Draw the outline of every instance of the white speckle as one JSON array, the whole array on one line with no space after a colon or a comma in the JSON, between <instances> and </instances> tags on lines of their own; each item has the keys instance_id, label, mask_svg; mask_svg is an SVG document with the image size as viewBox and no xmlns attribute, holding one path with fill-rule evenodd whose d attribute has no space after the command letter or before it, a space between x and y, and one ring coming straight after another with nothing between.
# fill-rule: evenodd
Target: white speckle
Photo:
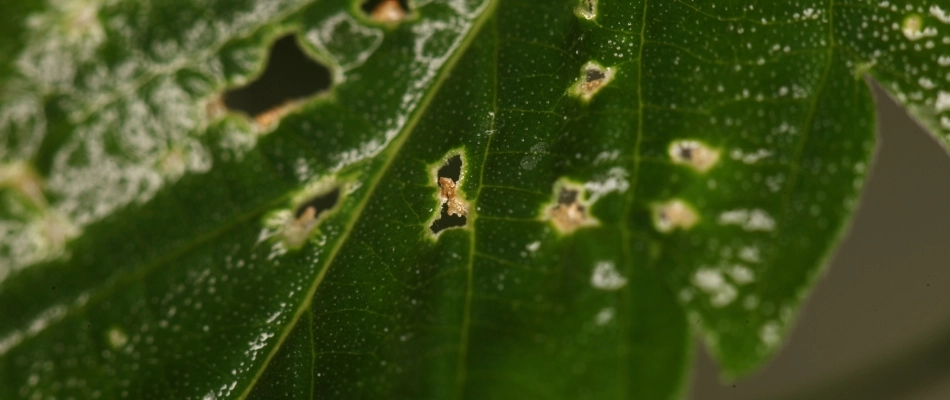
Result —
<instances>
[{"instance_id":1,"label":"white speckle","mask_svg":"<svg viewBox=\"0 0 950 400\"><path fill-rule=\"evenodd\" d=\"M758 263L761 261L759 249L756 247L750 247L744 247L740 249L738 257L742 260L751 263Z\"/></svg>"},{"instance_id":2,"label":"white speckle","mask_svg":"<svg viewBox=\"0 0 950 400\"><path fill-rule=\"evenodd\" d=\"M615 310L611 307L607 307L599 311L595 318L595 324L602 326L607 324L613 320L615 314Z\"/></svg>"},{"instance_id":3,"label":"white speckle","mask_svg":"<svg viewBox=\"0 0 950 400\"><path fill-rule=\"evenodd\" d=\"M686 303L690 302L693 298L694 297L694 293L692 289L688 288L684 288L679 292L679 297L681 302Z\"/></svg>"},{"instance_id":4,"label":"white speckle","mask_svg":"<svg viewBox=\"0 0 950 400\"><path fill-rule=\"evenodd\" d=\"M950 110L950 93L944 92L942 91L938 93L938 97L935 103L935 108L937 112L941 112L946 110Z\"/></svg>"},{"instance_id":5,"label":"white speckle","mask_svg":"<svg viewBox=\"0 0 950 400\"><path fill-rule=\"evenodd\" d=\"M265 332L260 335L249 343L250 347L250 351L255 353L266 346L268 340L274 336L274 334Z\"/></svg>"},{"instance_id":6,"label":"white speckle","mask_svg":"<svg viewBox=\"0 0 950 400\"><path fill-rule=\"evenodd\" d=\"M940 7L936 5L932 5L929 9L930 14L932 15L942 22L950 24L950 13L944 10Z\"/></svg>"},{"instance_id":7,"label":"white speckle","mask_svg":"<svg viewBox=\"0 0 950 400\"><path fill-rule=\"evenodd\" d=\"M768 349L774 348L776 346L780 343L780 339L779 325L775 322L768 322L761 327L759 334L759 338Z\"/></svg>"},{"instance_id":8,"label":"white speckle","mask_svg":"<svg viewBox=\"0 0 950 400\"><path fill-rule=\"evenodd\" d=\"M587 182L584 185L588 192L588 202L593 204L603 196L612 192L624 193L629 188L629 184L626 178L628 175L626 170L619 167L611 168L606 176L601 176L598 180Z\"/></svg>"},{"instance_id":9,"label":"white speckle","mask_svg":"<svg viewBox=\"0 0 950 400\"><path fill-rule=\"evenodd\" d=\"M331 58L334 63L340 67L336 78L337 82L342 81L343 73L361 65L369 58L382 42L384 32L380 29L368 27L358 22L346 12L341 12L320 23L318 27L307 31L304 35L310 43L322 50L324 54Z\"/></svg>"},{"instance_id":10,"label":"white speckle","mask_svg":"<svg viewBox=\"0 0 950 400\"><path fill-rule=\"evenodd\" d=\"M723 212L719 217L719 223L723 225L738 225L747 231L772 231L775 227L775 221L770 217L768 213L763 210L758 209L748 210L741 209Z\"/></svg>"},{"instance_id":11,"label":"white speckle","mask_svg":"<svg viewBox=\"0 0 950 400\"><path fill-rule=\"evenodd\" d=\"M539 142L530 148L529 154L522 158L521 163L521 167L526 170L530 170L534 169L537 164L540 160L542 156L546 154L548 149L548 145L544 142Z\"/></svg>"},{"instance_id":12,"label":"white speckle","mask_svg":"<svg viewBox=\"0 0 950 400\"><path fill-rule=\"evenodd\" d=\"M925 37L932 37L938 34L937 30L933 27L923 27L923 20L919 15L913 14L908 16L903 20L902 27L902 32L907 39L915 41Z\"/></svg>"},{"instance_id":13,"label":"white speckle","mask_svg":"<svg viewBox=\"0 0 950 400\"><path fill-rule=\"evenodd\" d=\"M772 156L772 152L765 149L759 149L755 151L750 153L746 153L739 149L735 149L730 152L730 157L734 160L739 160L747 164L753 164L765 158Z\"/></svg>"},{"instance_id":14,"label":"white speckle","mask_svg":"<svg viewBox=\"0 0 950 400\"><path fill-rule=\"evenodd\" d=\"M596 264L589 282L594 288L611 291L619 289L626 285L627 279L621 275L616 269L614 263L610 261L603 261Z\"/></svg>"},{"instance_id":15,"label":"white speckle","mask_svg":"<svg viewBox=\"0 0 950 400\"><path fill-rule=\"evenodd\" d=\"M950 56L947 56L943 55L945 56L940 56L937 61L940 66L950 66Z\"/></svg>"},{"instance_id":16,"label":"white speckle","mask_svg":"<svg viewBox=\"0 0 950 400\"><path fill-rule=\"evenodd\" d=\"M742 265L733 265L727 269L727 273L732 279L736 283L740 285L744 285L752 282L756 279L753 271L747 267Z\"/></svg>"},{"instance_id":17,"label":"white speckle","mask_svg":"<svg viewBox=\"0 0 950 400\"><path fill-rule=\"evenodd\" d=\"M757 296L753 295L749 295L744 298L743 303L743 307L748 310L752 310L758 307L759 301Z\"/></svg>"},{"instance_id":18,"label":"white speckle","mask_svg":"<svg viewBox=\"0 0 950 400\"><path fill-rule=\"evenodd\" d=\"M282 313L282 310L278 310L269 317L268 318L266 321L266 323L270 324L274 322Z\"/></svg>"},{"instance_id":19,"label":"white speckle","mask_svg":"<svg viewBox=\"0 0 950 400\"><path fill-rule=\"evenodd\" d=\"M298 181L302 183L307 181L311 179L312 177L309 167L309 165L306 160L302 158L298 158L295 162L295 174L297 175Z\"/></svg>"},{"instance_id":20,"label":"white speckle","mask_svg":"<svg viewBox=\"0 0 950 400\"><path fill-rule=\"evenodd\" d=\"M531 252L533 252L537 251L540 247L541 243L538 241L534 241L536 242L529 243L526 247L527 250Z\"/></svg>"},{"instance_id":21,"label":"white speckle","mask_svg":"<svg viewBox=\"0 0 950 400\"><path fill-rule=\"evenodd\" d=\"M110 346L114 349L118 349L124 346L128 341L128 336L124 331L117 327L113 327L108 330L107 337Z\"/></svg>"},{"instance_id":22,"label":"white speckle","mask_svg":"<svg viewBox=\"0 0 950 400\"><path fill-rule=\"evenodd\" d=\"M595 164L599 164L616 160L620 154L620 150L614 150L612 151L605 151L598 154L593 163Z\"/></svg>"},{"instance_id":23,"label":"white speckle","mask_svg":"<svg viewBox=\"0 0 950 400\"><path fill-rule=\"evenodd\" d=\"M934 88L937 86L930 79L925 77L922 77L918 79L918 84L923 88L929 90Z\"/></svg>"},{"instance_id":24,"label":"white speckle","mask_svg":"<svg viewBox=\"0 0 950 400\"><path fill-rule=\"evenodd\" d=\"M730 284L725 279L720 271L708 268L701 268L695 272L693 279L693 283L700 289L710 295L710 303L715 307L722 307L731 303L737 296L737 290Z\"/></svg>"},{"instance_id":25,"label":"white speckle","mask_svg":"<svg viewBox=\"0 0 950 400\"><path fill-rule=\"evenodd\" d=\"M25 338L29 338L35 336L43 331L51 324L58 322L64 318L67 312L67 307L61 304L50 307L39 313L37 317L30 322L25 332L16 330L6 336L0 338L0 356L2 356L11 349L19 345ZM78 298L73 304L74 307L80 307L86 302L87 298L84 294Z\"/></svg>"}]
</instances>

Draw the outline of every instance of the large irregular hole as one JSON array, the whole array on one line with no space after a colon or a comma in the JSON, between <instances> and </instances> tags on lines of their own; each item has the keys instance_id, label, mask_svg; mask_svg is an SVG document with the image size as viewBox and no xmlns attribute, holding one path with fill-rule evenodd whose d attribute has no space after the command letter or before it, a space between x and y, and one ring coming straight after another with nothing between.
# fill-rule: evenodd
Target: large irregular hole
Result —
<instances>
[{"instance_id":1,"label":"large irregular hole","mask_svg":"<svg viewBox=\"0 0 950 400\"><path fill-rule=\"evenodd\" d=\"M410 10L408 0L367 0L362 3L361 9L374 20L383 23L394 23L403 20Z\"/></svg>"},{"instance_id":2,"label":"large irregular hole","mask_svg":"<svg viewBox=\"0 0 950 400\"><path fill-rule=\"evenodd\" d=\"M437 173L437 183L440 189L439 197L442 204L439 218L431 224L430 229L434 235L446 229L465 226L467 222L467 205L458 191L458 185L461 178L461 172L462 162L461 155L454 155L448 159L442 167L440 167Z\"/></svg>"},{"instance_id":3,"label":"large irregular hole","mask_svg":"<svg viewBox=\"0 0 950 400\"><path fill-rule=\"evenodd\" d=\"M287 222L282 232L284 240L288 247L293 248L298 248L304 244L316 227L319 220L323 215L333 209L338 203L341 195L341 191L339 187L334 187L333 189L316 195L300 204L294 212L294 218Z\"/></svg>"},{"instance_id":4,"label":"large irregular hole","mask_svg":"<svg viewBox=\"0 0 950 400\"><path fill-rule=\"evenodd\" d=\"M332 81L330 69L307 56L299 46L294 35L290 34L282 37L274 42L266 67L260 77L246 86L229 90L223 94L223 105L230 110L242 112L253 118L261 126L266 126L275 121L297 102L328 89Z\"/></svg>"}]
</instances>

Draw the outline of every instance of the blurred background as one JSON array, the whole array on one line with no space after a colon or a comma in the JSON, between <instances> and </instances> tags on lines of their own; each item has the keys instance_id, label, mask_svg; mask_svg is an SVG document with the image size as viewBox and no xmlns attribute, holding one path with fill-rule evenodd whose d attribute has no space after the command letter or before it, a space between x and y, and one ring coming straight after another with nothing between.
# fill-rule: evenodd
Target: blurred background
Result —
<instances>
[{"instance_id":1,"label":"blurred background","mask_svg":"<svg viewBox=\"0 0 950 400\"><path fill-rule=\"evenodd\" d=\"M701 343L696 347L697 357L689 400L746 400L757 399L801 400L848 399L873 400L882 399L937 400L950 399L950 158L936 141L879 88L875 88L879 121L878 154L851 229L803 307L784 347L772 360L755 374L731 383L721 383L718 369Z\"/></svg>"}]
</instances>

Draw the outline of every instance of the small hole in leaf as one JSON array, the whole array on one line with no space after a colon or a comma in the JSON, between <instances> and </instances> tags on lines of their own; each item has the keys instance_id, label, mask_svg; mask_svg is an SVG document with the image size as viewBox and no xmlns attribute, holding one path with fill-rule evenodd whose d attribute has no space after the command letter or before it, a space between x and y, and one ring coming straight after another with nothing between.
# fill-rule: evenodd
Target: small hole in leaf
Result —
<instances>
[{"instance_id":1,"label":"small hole in leaf","mask_svg":"<svg viewBox=\"0 0 950 400\"><path fill-rule=\"evenodd\" d=\"M281 37L273 43L265 70L257 79L245 86L226 91L223 96L224 106L228 109L242 112L254 118L258 125L266 126L277 119L295 102L328 89L332 81L330 70L305 54L298 44L293 34Z\"/></svg>"},{"instance_id":2,"label":"small hole in leaf","mask_svg":"<svg viewBox=\"0 0 950 400\"><path fill-rule=\"evenodd\" d=\"M570 205L577 202L578 194L579 194L577 190L573 190L564 188L560 192L558 198L558 205ZM582 211L583 211L583 206L580 206Z\"/></svg>"},{"instance_id":3,"label":"small hole in leaf","mask_svg":"<svg viewBox=\"0 0 950 400\"><path fill-rule=\"evenodd\" d=\"M440 189L439 196L441 204L441 210L439 218L433 222L430 228L434 235L445 229L465 226L467 221L467 206L458 190L458 184L461 178L461 168L463 164L460 153L447 159L444 165L438 169L436 179L438 185Z\"/></svg>"},{"instance_id":4,"label":"small hole in leaf","mask_svg":"<svg viewBox=\"0 0 950 400\"><path fill-rule=\"evenodd\" d=\"M580 4L578 6L575 10L576 14L586 19L591 20L595 18L597 14L597 0L580 0Z\"/></svg>"},{"instance_id":5,"label":"small hole in leaf","mask_svg":"<svg viewBox=\"0 0 950 400\"><path fill-rule=\"evenodd\" d=\"M462 162L461 155L456 155L449 158L444 165L439 169L437 174L438 178L448 178L455 182L459 181L461 173Z\"/></svg>"},{"instance_id":6,"label":"small hole in leaf","mask_svg":"<svg viewBox=\"0 0 950 400\"><path fill-rule=\"evenodd\" d=\"M339 187L336 187L331 190L317 195L301 203L294 212L294 218L288 221L283 228L282 233L283 238L288 247L293 248L299 248L305 243L318 224L320 217L335 207L340 199L341 192Z\"/></svg>"},{"instance_id":7,"label":"small hole in leaf","mask_svg":"<svg viewBox=\"0 0 950 400\"><path fill-rule=\"evenodd\" d=\"M361 9L375 21L386 23L392 23L400 21L404 19L409 10L408 0L367 0L361 4Z\"/></svg>"},{"instance_id":8,"label":"small hole in leaf","mask_svg":"<svg viewBox=\"0 0 950 400\"><path fill-rule=\"evenodd\" d=\"M465 226L467 222L466 216L462 215L449 215L448 210L448 204L443 204L441 210L440 218L432 223L430 227L433 234L436 234L445 229Z\"/></svg>"},{"instance_id":9,"label":"small hole in leaf","mask_svg":"<svg viewBox=\"0 0 950 400\"><path fill-rule=\"evenodd\" d=\"M588 69L586 72L586 79L588 83L598 81L604 79L606 75L604 72L598 69Z\"/></svg>"},{"instance_id":10,"label":"small hole in leaf","mask_svg":"<svg viewBox=\"0 0 950 400\"><path fill-rule=\"evenodd\" d=\"M573 94L580 97L585 101L590 101L595 94L604 87L608 85L613 79L616 72L615 68L604 67L595 62L591 61L582 66L580 78L571 90Z\"/></svg>"},{"instance_id":11,"label":"small hole in leaf","mask_svg":"<svg viewBox=\"0 0 950 400\"><path fill-rule=\"evenodd\" d=\"M719 151L712 148L698 141L692 140L679 140L673 142L668 151L673 163L689 166L700 172L705 172L715 166L719 159Z\"/></svg>"},{"instance_id":12,"label":"small hole in leaf","mask_svg":"<svg viewBox=\"0 0 950 400\"><path fill-rule=\"evenodd\" d=\"M665 203L654 206L654 225L657 230L664 233L677 229L687 230L693 227L697 223L699 218L696 212L693 208L683 201L678 199L674 199Z\"/></svg>"},{"instance_id":13,"label":"small hole in leaf","mask_svg":"<svg viewBox=\"0 0 950 400\"><path fill-rule=\"evenodd\" d=\"M299 206L295 212L295 217L299 219L310 206L315 209L315 217L319 216L331 209L336 205L340 197L340 188L334 188L334 189L326 193L318 195L303 203Z\"/></svg>"},{"instance_id":14,"label":"small hole in leaf","mask_svg":"<svg viewBox=\"0 0 950 400\"><path fill-rule=\"evenodd\" d=\"M576 187L563 184L557 190L557 203L550 207L547 211L547 217L562 233L568 233L585 226L595 225L597 222L588 215L588 206L582 198L582 187Z\"/></svg>"}]
</instances>

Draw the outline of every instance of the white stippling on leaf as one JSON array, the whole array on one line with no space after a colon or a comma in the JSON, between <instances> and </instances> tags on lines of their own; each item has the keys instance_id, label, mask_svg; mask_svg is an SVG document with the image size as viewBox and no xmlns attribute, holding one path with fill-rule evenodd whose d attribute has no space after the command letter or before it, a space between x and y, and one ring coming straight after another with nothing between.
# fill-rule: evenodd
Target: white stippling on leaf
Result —
<instances>
[{"instance_id":1,"label":"white stippling on leaf","mask_svg":"<svg viewBox=\"0 0 950 400\"><path fill-rule=\"evenodd\" d=\"M723 212L719 217L718 222L723 225L737 225L748 231L772 231L775 227L775 221L766 211L759 209L747 210L747 208Z\"/></svg>"},{"instance_id":2,"label":"white stippling on leaf","mask_svg":"<svg viewBox=\"0 0 950 400\"><path fill-rule=\"evenodd\" d=\"M709 295L709 300L711 305L718 308L728 305L734 301L738 294L736 288L728 282L719 270L711 268L700 268L694 274L692 280L693 284L701 290Z\"/></svg>"},{"instance_id":3,"label":"white stippling on leaf","mask_svg":"<svg viewBox=\"0 0 950 400\"><path fill-rule=\"evenodd\" d=\"M627 279L621 275L612 261L601 261L596 264L591 274L590 282L591 286L597 289L611 291L618 290L627 284Z\"/></svg>"}]
</instances>

